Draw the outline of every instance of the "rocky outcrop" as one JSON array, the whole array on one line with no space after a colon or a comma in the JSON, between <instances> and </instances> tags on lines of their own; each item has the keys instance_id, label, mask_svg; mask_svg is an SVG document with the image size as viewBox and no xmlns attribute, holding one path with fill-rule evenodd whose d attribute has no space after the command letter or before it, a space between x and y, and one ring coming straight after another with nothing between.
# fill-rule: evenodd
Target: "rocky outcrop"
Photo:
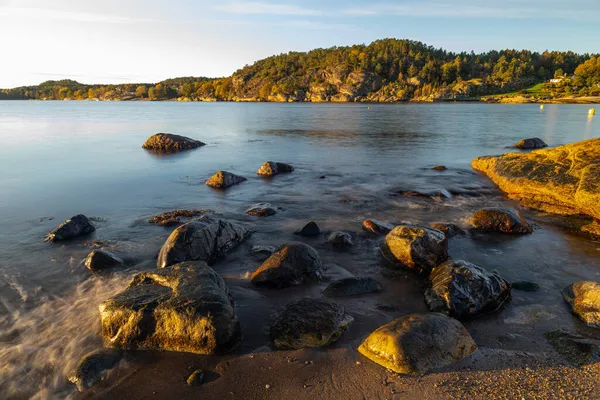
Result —
<instances>
[{"instance_id":1,"label":"rocky outcrop","mask_svg":"<svg viewBox=\"0 0 600 400\"><path fill-rule=\"evenodd\" d=\"M230 250L250 236L251 232L239 224L211 217L205 215L194 221L180 226L173 231L161 249L158 258L157 267L162 268L185 261L204 261L210 264L214 263L217 259L222 257Z\"/></svg>"},{"instance_id":2,"label":"rocky outcrop","mask_svg":"<svg viewBox=\"0 0 600 400\"><path fill-rule=\"evenodd\" d=\"M99 349L88 354L83 357L76 368L69 373L67 377L70 382L76 385L79 391L83 392L108 376L108 372L120 362L123 356L122 351L114 349Z\"/></svg>"},{"instance_id":3,"label":"rocky outcrop","mask_svg":"<svg viewBox=\"0 0 600 400\"><path fill-rule=\"evenodd\" d=\"M72 239L89 234L95 231L95 227L85 215L81 214L74 216L70 219L65 221L47 235L45 241L55 242Z\"/></svg>"},{"instance_id":4,"label":"rocky outcrop","mask_svg":"<svg viewBox=\"0 0 600 400\"><path fill-rule=\"evenodd\" d=\"M270 329L270 335L275 347L285 349L298 349L316 347L325 347L337 340L355 319L346 313L344 307L334 302L324 299L303 298L287 305Z\"/></svg>"},{"instance_id":5,"label":"rocky outcrop","mask_svg":"<svg viewBox=\"0 0 600 400\"><path fill-rule=\"evenodd\" d=\"M372 219L368 219L363 222L363 229L370 233L377 234L385 234L389 233L393 228L394 230L395 225L377 220Z\"/></svg>"},{"instance_id":6,"label":"rocky outcrop","mask_svg":"<svg viewBox=\"0 0 600 400\"><path fill-rule=\"evenodd\" d=\"M495 273L491 273L476 265L461 260L455 261L449 260L432 270L429 279L431 285L425 293L425 298L430 311L446 313L455 318L464 319L495 311L504 305L511 297L511 287L508 282Z\"/></svg>"},{"instance_id":7,"label":"rocky outcrop","mask_svg":"<svg viewBox=\"0 0 600 400\"><path fill-rule=\"evenodd\" d=\"M310 246L303 243L295 242L290 242L283 245L258 268L251 276L251 282L256 285L262 285L271 287L280 288L302 284L306 281L321 281L324 273L324 268L318 254L315 249Z\"/></svg>"},{"instance_id":8,"label":"rocky outcrop","mask_svg":"<svg viewBox=\"0 0 600 400\"><path fill-rule=\"evenodd\" d=\"M204 183L207 185L214 188L224 189L241 183L247 180L246 178L234 174L226 171L218 171Z\"/></svg>"},{"instance_id":9,"label":"rocky outcrop","mask_svg":"<svg viewBox=\"0 0 600 400\"><path fill-rule=\"evenodd\" d=\"M93 272L97 272L125 265L124 264L124 261L119 257L111 253L104 250L99 249L97 250L93 250L86 258L83 263L89 270Z\"/></svg>"},{"instance_id":10,"label":"rocky outcrop","mask_svg":"<svg viewBox=\"0 0 600 400\"><path fill-rule=\"evenodd\" d=\"M321 231L317 224L313 221L309 221L303 228L296 232L295 233L295 234L306 237L310 237L319 236L321 233Z\"/></svg>"},{"instance_id":11,"label":"rocky outcrop","mask_svg":"<svg viewBox=\"0 0 600 400\"><path fill-rule=\"evenodd\" d=\"M585 337L578 334L570 333L562 329L545 333L546 338L559 354L560 354L573 364L578 365L592 364L600 361L600 340Z\"/></svg>"},{"instance_id":12,"label":"rocky outcrop","mask_svg":"<svg viewBox=\"0 0 600 400\"><path fill-rule=\"evenodd\" d=\"M240 328L231 297L223 279L204 262L184 262L167 268L136 275L126 290L103 302L99 307L101 319L102 335L107 346L125 349L145 349L187 352L199 354L213 354L229 350L237 346L240 340Z\"/></svg>"},{"instance_id":13,"label":"rocky outcrop","mask_svg":"<svg viewBox=\"0 0 600 400\"><path fill-rule=\"evenodd\" d=\"M533 233L533 229L529 223L524 218L519 211L508 208L486 208L477 211L473 216L471 220L472 225L475 230L490 232L495 232L515 234Z\"/></svg>"},{"instance_id":14,"label":"rocky outcrop","mask_svg":"<svg viewBox=\"0 0 600 400\"><path fill-rule=\"evenodd\" d=\"M353 245L352 237L349 233L336 231L331 233L328 238L328 243L334 247L339 249L343 249L352 247Z\"/></svg>"},{"instance_id":15,"label":"rocky outcrop","mask_svg":"<svg viewBox=\"0 0 600 400\"><path fill-rule=\"evenodd\" d=\"M345 297L363 295L363 294L378 293L382 291L382 286L380 282L372 278L366 277L350 277L334 281L327 286L323 293L329 297Z\"/></svg>"},{"instance_id":16,"label":"rocky outcrop","mask_svg":"<svg viewBox=\"0 0 600 400\"><path fill-rule=\"evenodd\" d=\"M424 314L410 314L395 320L379 328L369 335L358 349L359 352L376 363L390 369L398 374L422 373L449 365L467 356L476 350L477 346L466 329L459 321L439 313L428 313Z\"/></svg>"},{"instance_id":17,"label":"rocky outcrop","mask_svg":"<svg viewBox=\"0 0 600 400\"><path fill-rule=\"evenodd\" d=\"M528 139L523 139L516 143L513 147L519 149L539 149L544 148L549 146L541 139L539 138L526 138Z\"/></svg>"},{"instance_id":18,"label":"rocky outcrop","mask_svg":"<svg viewBox=\"0 0 600 400\"><path fill-rule=\"evenodd\" d=\"M272 208L270 203L258 203L253 205L246 210L246 214L254 216L265 217L274 215L278 212L273 208Z\"/></svg>"},{"instance_id":19,"label":"rocky outcrop","mask_svg":"<svg viewBox=\"0 0 600 400\"><path fill-rule=\"evenodd\" d=\"M194 149L205 145L205 143L183 136L166 133L157 133L148 138L142 147L147 150L164 153L172 153L187 150Z\"/></svg>"},{"instance_id":20,"label":"rocky outcrop","mask_svg":"<svg viewBox=\"0 0 600 400\"><path fill-rule=\"evenodd\" d=\"M257 171L256 174L263 176L273 176L277 175L281 173L289 173L294 171L294 167L292 165L284 163L270 161L266 161Z\"/></svg>"},{"instance_id":21,"label":"rocky outcrop","mask_svg":"<svg viewBox=\"0 0 600 400\"><path fill-rule=\"evenodd\" d=\"M563 289L562 294L565 300L570 307L572 312L584 322L588 326L596 328L600 328L600 282L588 281L580 281L572 284Z\"/></svg>"},{"instance_id":22,"label":"rocky outcrop","mask_svg":"<svg viewBox=\"0 0 600 400\"><path fill-rule=\"evenodd\" d=\"M430 228L413 225L399 225L392 230L386 237L385 242L382 247L383 254L391 261L402 265L413 271L428 273L434 268L448 259L448 242L446 236L443 232Z\"/></svg>"}]
</instances>

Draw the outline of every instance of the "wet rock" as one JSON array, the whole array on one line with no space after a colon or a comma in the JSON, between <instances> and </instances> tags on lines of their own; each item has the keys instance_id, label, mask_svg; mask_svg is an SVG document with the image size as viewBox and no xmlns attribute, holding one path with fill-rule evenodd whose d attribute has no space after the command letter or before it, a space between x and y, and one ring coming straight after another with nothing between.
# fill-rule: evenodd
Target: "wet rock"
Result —
<instances>
[{"instance_id":1,"label":"wet rock","mask_svg":"<svg viewBox=\"0 0 600 400\"><path fill-rule=\"evenodd\" d=\"M292 165L284 163L270 161L266 161L257 171L256 174L263 176L274 176L281 173L289 173L295 170Z\"/></svg>"},{"instance_id":2,"label":"wet rock","mask_svg":"<svg viewBox=\"0 0 600 400\"><path fill-rule=\"evenodd\" d=\"M511 287L508 282L495 273L491 273L476 265L461 260L455 261L449 260L432 270L429 278L431 286L425 293L425 299L431 311L446 313L453 317L461 319L474 317L483 314L492 312L503 306L511 297Z\"/></svg>"},{"instance_id":3,"label":"wet rock","mask_svg":"<svg viewBox=\"0 0 600 400\"><path fill-rule=\"evenodd\" d=\"M592 364L600 361L600 340L591 339L577 334L570 333L562 329L545 333L545 336L556 351L572 363L577 365Z\"/></svg>"},{"instance_id":4,"label":"wet rock","mask_svg":"<svg viewBox=\"0 0 600 400\"><path fill-rule=\"evenodd\" d=\"M506 208L486 208L478 211L472 216L472 224L474 229L481 231L491 232L512 233L520 234L527 233L532 233L533 229L521 214L520 212L514 209Z\"/></svg>"},{"instance_id":5,"label":"wet rock","mask_svg":"<svg viewBox=\"0 0 600 400\"><path fill-rule=\"evenodd\" d=\"M366 277L351 277L347 278L344 278L333 282L327 286L323 293L329 297L340 297L355 296L372 293L379 293L383 290L381 283L372 278Z\"/></svg>"},{"instance_id":6,"label":"wet rock","mask_svg":"<svg viewBox=\"0 0 600 400\"><path fill-rule=\"evenodd\" d=\"M88 255L84 261L84 264L90 271L95 272L101 271L112 268L122 266L124 265L124 261L120 258L111 253L101 249L99 250L94 250Z\"/></svg>"},{"instance_id":7,"label":"wet rock","mask_svg":"<svg viewBox=\"0 0 600 400\"><path fill-rule=\"evenodd\" d=\"M203 383L204 379L204 373L203 371L199 369L200 370L195 370L188 378L186 381L187 384L191 386L199 386Z\"/></svg>"},{"instance_id":8,"label":"wet rock","mask_svg":"<svg viewBox=\"0 0 600 400\"><path fill-rule=\"evenodd\" d=\"M353 246L352 236L349 233L336 231L338 232L333 232L329 235L328 239L328 243L337 248L348 248Z\"/></svg>"},{"instance_id":9,"label":"wet rock","mask_svg":"<svg viewBox=\"0 0 600 400\"><path fill-rule=\"evenodd\" d=\"M300 230L296 232L296 234L301 236L310 237L319 236L321 233L321 231L317 224L313 221L310 221Z\"/></svg>"},{"instance_id":10,"label":"wet rock","mask_svg":"<svg viewBox=\"0 0 600 400\"><path fill-rule=\"evenodd\" d=\"M325 299L304 298L287 305L270 330L270 335L275 347L286 349L298 349L316 347L325 347L337 340L353 321L353 317L347 314L343 306Z\"/></svg>"},{"instance_id":11,"label":"wet rock","mask_svg":"<svg viewBox=\"0 0 600 400\"><path fill-rule=\"evenodd\" d=\"M447 167L442 165L438 165L440 166L434 166L432 169L432 170L437 171L446 171L447 169Z\"/></svg>"},{"instance_id":12,"label":"wet rock","mask_svg":"<svg viewBox=\"0 0 600 400\"><path fill-rule=\"evenodd\" d=\"M205 145L205 143L183 136L165 133L157 133L148 138L142 147L147 150L156 151L154 152L172 153L187 150L194 149Z\"/></svg>"},{"instance_id":13,"label":"wet rock","mask_svg":"<svg viewBox=\"0 0 600 400\"><path fill-rule=\"evenodd\" d=\"M275 209L271 207L271 203L257 203L246 210L247 214L255 216L264 217L275 215L277 213Z\"/></svg>"},{"instance_id":14,"label":"wet rock","mask_svg":"<svg viewBox=\"0 0 600 400\"><path fill-rule=\"evenodd\" d=\"M368 219L363 222L363 229L369 232L376 234L386 234L396 227L392 224L372 219Z\"/></svg>"},{"instance_id":15,"label":"wet rock","mask_svg":"<svg viewBox=\"0 0 600 400\"><path fill-rule=\"evenodd\" d=\"M448 238L455 237L453 236L462 235L466 233L459 227L455 224L451 223L435 223L430 225L432 228L443 232L446 236Z\"/></svg>"},{"instance_id":16,"label":"wet rock","mask_svg":"<svg viewBox=\"0 0 600 400\"><path fill-rule=\"evenodd\" d=\"M135 276L126 290L103 302L99 307L101 319L102 335L107 346L126 349L143 349L177 351L201 354L212 354L229 350L237 346L240 340L240 327L229 291L223 279L204 262L184 262L170 267L150 272L141 273Z\"/></svg>"},{"instance_id":17,"label":"wet rock","mask_svg":"<svg viewBox=\"0 0 600 400\"><path fill-rule=\"evenodd\" d=\"M412 270L419 272L429 273L432 269L448 259L448 242L446 236L443 232L430 228L411 225L399 225L392 230L386 237L386 241L382 247L383 254L389 257L393 262L398 263Z\"/></svg>"},{"instance_id":18,"label":"wet rock","mask_svg":"<svg viewBox=\"0 0 600 400\"><path fill-rule=\"evenodd\" d=\"M174 230L160 250L157 265L160 269L184 261L204 261L210 264L214 263L217 259L222 257L230 250L250 236L251 232L239 224L211 217L205 215L195 221L182 225Z\"/></svg>"},{"instance_id":19,"label":"wet rock","mask_svg":"<svg viewBox=\"0 0 600 400\"><path fill-rule=\"evenodd\" d=\"M587 325L591 327L600 328L600 283L592 281L580 281L572 284L563 289L562 294L574 314L580 318Z\"/></svg>"},{"instance_id":20,"label":"wet rock","mask_svg":"<svg viewBox=\"0 0 600 400\"><path fill-rule=\"evenodd\" d=\"M80 361L77 367L68 374L68 379L71 383L75 384L80 392L83 392L99 382L107 378L108 372L118 364L121 360L123 355L120 350L110 349L100 349L85 355Z\"/></svg>"},{"instance_id":21,"label":"wet rock","mask_svg":"<svg viewBox=\"0 0 600 400\"><path fill-rule=\"evenodd\" d=\"M211 214L215 212L211 210L189 210L179 209L153 216L148 220L149 223L159 225L165 226L169 226L178 225L185 222L189 222L189 220L207 213Z\"/></svg>"},{"instance_id":22,"label":"wet rock","mask_svg":"<svg viewBox=\"0 0 600 400\"><path fill-rule=\"evenodd\" d=\"M540 290L540 286L537 284L532 282L524 281L517 281L519 282L515 282L511 283L511 287L516 290L527 292L535 292Z\"/></svg>"},{"instance_id":23,"label":"wet rock","mask_svg":"<svg viewBox=\"0 0 600 400\"><path fill-rule=\"evenodd\" d=\"M260 246L253 246L250 251L251 254L260 259L265 260L273 254L277 249L273 246L262 246L258 245Z\"/></svg>"},{"instance_id":24,"label":"wet rock","mask_svg":"<svg viewBox=\"0 0 600 400\"><path fill-rule=\"evenodd\" d=\"M538 149L548 147L548 146L542 139L538 138L526 138L528 139L523 139L516 143L513 147L519 149Z\"/></svg>"},{"instance_id":25,"label":"wet rock","mask_svg":"<svg viewBox=\"0 0 600 400\"><path fill-rule=\"evenodd\" d=\"M303 284L306 280L321 281L324 273L324 267L315 249L310 246L303 243L295 242L290 242L283 245L258 268L251 276L251 282L256 285L261 285L279 288Z\"/></svg>"},{"instance_id":26,"label":"wet rock","mask_svg":"<svg viewBox=\"0 0 600 400\"><path fill-rule=\"evenodd\" d=\"M379 328L367 337L358 349L359 352L376 363L390 369L398 374L424 373L430 370L447 366L463 358L476 351L477 346L468 332L460 322L443 314L435 313L425 313L421 314L410 314L395 320Z\"/></svg>"},{"instance_id":27,"label":"wet rock","mask_svg":"<svg viewBox=\"0 0 600 400\"><path fill-rule=\"evenodd\" d=\"M95 231L95 227L85 215L81 214L74 216L70 219L65 221L47 235L45 239L47 241L53 242L67 240L86 235Z\"/></svg>"},{"instance_id":28,"label":"wet rock","mask_svg":"<svg viewBox=\"0 0 600 400\"><path fill-rule=\"evenodd\" d=\"M247 180L246 178L234 174L226 171L219 171L216 173L205 182L205 184L214 188L218 188L223 189L236 185Z\"/></svg>"},{"instance_id":29,"label":"wet rock","mask_svg":"<svg viewBox=\"0 0 600 400\"><path fill-rule=\"evenodd\" d=\"M409 190L407 191L399 191L398 194L407 197L421 198L440 199L448 199L453 196L446 190L436 190L423 192L421 191Z\"/></svg>"}]
</instances>

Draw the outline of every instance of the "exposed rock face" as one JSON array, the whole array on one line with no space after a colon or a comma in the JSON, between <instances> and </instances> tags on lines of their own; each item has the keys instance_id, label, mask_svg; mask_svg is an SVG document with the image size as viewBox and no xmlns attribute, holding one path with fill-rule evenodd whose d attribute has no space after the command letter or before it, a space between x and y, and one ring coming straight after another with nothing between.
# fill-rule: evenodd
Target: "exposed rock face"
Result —
<instances>
[{"instance_id":1,"label":"exposed rock face","mask_svg":"<svg viewBox=\"0 0 600 400\"><path fill-rule=\"evenodd\" d=\"M165 133L157 133L148 138L142 147L147 150L158 152L171 153L187 150L194 149L205 145L205 143L183 136Z\"/></svg>"},{"instance_id":2,"label":"exposed rock face","mask_svg":"<svg viewBox=\"0 0 600 400\"><path fill-rule=\"evenodd\" d=\"M591 364L600 361L600 340L593 339L584 337L580 335L567 332L563 330L558 330L545 333L547 340L551 343L558 353L565 357L569 361L577 365Z\"/></svg>"},{"instance_id":3,"label":"exposed rock face","mask_svg":"<svg viewBox=\"0 0 600 400\"><path fill-rule=\"evenodd\" d=\"M584 214L593 217L596 221L600 220L600 155L600 137L555 148L539 150L528 153L511 153L500 156L482 157L475 159L472 163L473 168L483 172L512 198L520 199L524 205L556 214L567 215ZM600 224L596 224L590 232L600 234Z\"/></svg>"},{"instance_id":4,"label":"exposed rock face","mask_svg":"<svg viewBox=\"0 0 600 400\"><path fill-rule=\"evenodd\" d=\"M376 234L386 234L396 227L392 224L384 222L377 220L372 219L370 220L365 220L362 225L364 230Z\"/></svg>"},{"instance_id":5,"label":"exposed rock face","mask_svg":"<svg viewBox=\"0 0 600 400\"><path fill-rule=\"evenodd\" d=\"M321 231L317 224L314 221L310 221L300 230L295 233L301 236L310 237L319 236L321 233Z\"/></svg>"},{"instance_id":6,"label":"exposed rock face","mask_svg":"<svg viewBox=\"0 0 600 400\"><path fill-rule=\"evenodd\" d=\"M257 174L263 176L274 176L281 173L288 173L294 171L294 167L292 165L284 163L270 161L266 161L257 171Z\"/></svg>"},{"instance_id":7,"label":"exposed rock face","mask_svg":"<svg viewBox=\"0 0 600 400\"><path fill-rule=\"evenodd\" d=\"M340 249L352 247L353 245L352 237L349 233L343 232L332 232L328 238L328 242L333 246Z\"/></svg>"},{"instance_id":8,"label":"exposed rock face","mask_svg":"<svg viewBox=\"0 0 600 400\"><path fill-rule=\"evenodd\" d=\"M333 282L322 292L329 297L339 297L356 296L365 294L381 292L383 288L380 282L372 278L366 277L350 277L348 278L344 278Z\"/></svg>"},{"instance_id":9,"label":"exposed rock face","mask_svg":"<svg viewBox=\"0 0 600 400\"><path fill-rule=\"evenodd\" d=\"M107 377L109 371L117 365L122 358L122 351L113 349L100 349L84 356L80 361L77 367L69 373L68 380L76 386L81 393Z\"/></svg>"},{"instance_id":10,"label":"exposed rock face","mask_svg":"<svg viewBox=\"0 0 600 400\"><path fill-rule=\"evenodd\" d=\"M242 177L226 171L219 171L210 178L205 182L205 184L214 188L218 188L223 189L231 187L247 180L246 178Z\"/></svg>"},{"instance_id":11,"label":"exposed rock face","mask_svg":"<svg viewBox=\"0 0 600 400\"><path fill-rule=\"evenodd\" d=\"M344 307L331 301L323 299L304 298L287 305L270 330L270 335L275 347L287 349L299 349L313 347L325 347L337 340L355 319L346 313Z\"/></svg>"},{"instance_id":12,"label":"exposed rock face","mask_svg":"<svg viewBox=\"0 0 600 400\"><path fill-rule=\"evenodd\" d=\"M108 346L126 349L149 349L188 352L200 354L213 354L234 348L240 342L240 327L229 292L222 278L204 262L184 262L164 269L139 274L135 276L127 289L102 303L99 308L101 317L102 335Z\"/></svg>"},{"instance_id":13,"label":"exposed rock face","mask_svg":"<svg viewBox=\"0 0 600 400\"><path fill-rule=\"evenodd\" d=\"M366 338L358 349L360 353L375 362L400 374L422 373L449 365L467 356L475 351L477 347L469 333L459 321L439 313L426 313L424 314L410 314L395 320L379 328Z\"/></svg>"},{"instance_id":14,"label":"exposed rock face","mask_svg":"<svg viewBox=\"0 0 600 400\"><path fill-rule=\"evenodd\" d=\"M270 203L258 203L253 205L249 208L246 211L247 214L255 216L264 217L275 215L278 212L273 208L272 208Z\"/></svg>"},{"instance_id":15,"label":"exposed rock face","mask_svg":"<svg viewBox=\"0 0 600 400\"><path fill-rule=\"evenodd\" d=\"M542 139L538 138L528 138L520 141L513 146L514 148L523 149L538 149L548 147L548 146Z\"/></svg>"},{"instance_id":16,"label":"exposed rock face","mask_svg":"<svg viewBox=\"0 0 600 400\"><path fill-rule=\"evenodd\" d=\"M161 249L158 258L157 267L162 268L185 261L204 261L210 264L214 262L240 243L250 236L251 232L239 224L220 219L213 218L205 215L198 219L189 223L180 226L173 231Z\"/></svg>"},{"instance_id":17,"label":"exposed rock face","mask_svg":"<svg viewBox=\"0 0 600 400\"><path fill-rule=\"evenodd\" d=\"M449 238L459 235L461 235L465 233L461 228L454 224L450 223L435 223L430 225L434 229L441 231Z\"/></svg>"},{"instance_id":18,"label":"exposed rock face","mask_svg":"<svg viewBox=\"0 0 600 400\"><path fill-rule=\"evenodd\" d=\"M45 240L53 242L67 240L86 235L95 231L95 227L85 215L81 214L74 216L70 219L65 221L47 235Z\"/></svg>"},{"instance_id":19,"label":"exposed rock face","mask_svg":"<svg viewBox=\"0 0 600 400\"><path fill-rule=\"evenodd\" d=\"M431 311L446 313L453 317L461 319L473 317L494 311L503 306L511 297L511 287L509 283L498 275L491 273L476 265L461 260L457 261L449 260L432 270L429 279L432 286L425 292L425 299Z\"/></svg>"},{"instance_id":20,"label":"exposed rock face","mask_svg":"<svg viewBox=\"0 0 600 400\"><path fill-rule=\"evenodd\" d=\"M98 249L100 250L94 250L88 255L84 261L84 264L90 271L95 272L104 270L124 265L124 261L120 258L111 253L104 250Z\"/></svg>"},{"instance_id":21,"label":"exposed rock face","mask_svg":"<svg viewBox=\"0 0 600 400\"><path fill-rule=\"evenodd\" d=\"M446 236L443 232L434 229L412 225L401 225L394 228L386 237L386 241L382 248L384 255L389 255L393 261L418 272L422 272L429 273L432 269L448 259L448 242Z\"/></svg>"},{"instance_id":22,"label":"exposed rock face","mask_svg":"<svg viewBox=\"0 0 600 400\"><path fill-rule=\"evenodd\" d=\"M473 229L490 232L513 233L519 234L526 233L532 233L533 229L521 214L519 211L507 208L486 208L478 211L473 215L472 220Z\"/></svg>"},{"instance_id":23,"label":"exposed rock face","mask_svg":"<svg viewBox=\"0 0 600 400\"><path fill-rule=\"evenodd\" d=\"M324 269L323 265L315 249L310 246L303 243L295 242L289 242L282 246L270 257L252 274L251 279L252 283L256 285L262 285L279 288L297 285L301 284L308 280L317 281L321 281L323 277Z\"/></svg>"},{"instance_id":24,"label":"exposed rock face","mask_svg":"<svg viewBox=\"0 0 600 400\"><path fill-rule=\"evenodd\" d=\"M569 305L573 313L577 316L589 326L591 327L600 328L600 283L591 281L581 281L570 285L563 289L562 294L564 298Z\"/></svg>"}]
</instances>

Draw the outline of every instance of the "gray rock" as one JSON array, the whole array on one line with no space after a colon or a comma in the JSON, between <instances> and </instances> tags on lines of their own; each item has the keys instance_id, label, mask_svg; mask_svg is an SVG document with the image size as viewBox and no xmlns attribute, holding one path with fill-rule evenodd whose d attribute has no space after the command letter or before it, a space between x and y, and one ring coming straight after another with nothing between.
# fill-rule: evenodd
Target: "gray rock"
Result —
<instances>
[{"instance_id":1,"label":"gray rock","mask_svg":"<svg viewBox=\"0 0 600 400\"><path fill-rule=\"evenodd\" d=\"M65 221L47 235L45 239L47 241L53 242L67 240L89 234L95 231L95 227L85 215L81 214L74 216L70 219Z\"/></svg>"},{"instance_id":2,"label":"gray rock","mask_svg":"<svg viewBox=\"0 0 600 400\"><path fill-rule=\"evenodd\" d=\"M104 250L98 249L100 250L94 250L88 255L84 261L84 265L92 272L97 272L116 267L122 266L125 264L123 260L115 255Z\"/></svg>"},{"instance_id":3,"label":"gray rock","mask_svg":"<svg viewBox=\"0 0 600 400\"><path fill-rule=\"evenodd\" d=\"M542 139L538 138L526 138L528 139L523 139L517 143L513 146L514 148L523 149L538 149L548 147L548 146Z\"/></svg>"},{"instance_id":4,"label":"gray rock","mask_svg":"<svg viewBox=\"0 0 600 400\"><path fill-rule=\"evenodd\" d=\"M205 182L206 185L216 188L225 189L243 182L247 180L246 178L234 174L226 171L219 171L216 173Z\"/></svg>"},{"instance_id":5,"label":"gray rock","mask_svg":"<svg viewBox=\"0 0 600 400\"><path fill-rule=\"evenodd\" d=\"M354 296L372 293L379 293L383 290L381 283L372 278L366 277L350 277L348 278L344 278L333 282L322 292L329 297L339 297Z\"/></svg>"},{"instance_id":6,"label":"gray rock","mask_svg":"<svg viewBox=\"0 0 600 400\"><path fill-rule=\"evenodd\" d=\"M247 214L255 216L264 217L275 215L277 213L275 209L271 207L271 203L258 203L253 205L249 208L246 211Z\"/></svg>"},{"instance_id":7,"label":"gray rock","mask_svg":"<svg viewBox=\"0 0 600 400\"><path fill-rule=\"evenodd\" d=\"M187 150L194 149L205 145L205 143L183 136L166 133L157 133L148 138L142 147L147 150L163 153L172 153Z\"/></svg>"},{"instance_id":8,"label":"gray rock","mask_svg":"<svg viewBox=\"0 0 600 400\"><path fill-rule=\"evenodd\" d=\"M333 246L337 248L348 248L353 246L352 236L348 233L344 232L332 232L328 238L328 242Z\"/></svg>"},{"instance_id":9,"label":"gray rock","mask_svg":"<svg viewBox=\"0 0 600 400\"><path fill-rule=\"evenodd\" d=\"M448 259L448 243L446 235L442 232L431 228L423 227L412 225L398 225L386 236L386 240L382 247L383 254L391 261L418 272L429 273L432 269Z\"/></svg>"},{"instance_id":10,"label":"gray rock","mask_svg":"<svg viewBox=\"0 0 600 400\"><path fill-rule=\"evenodd\" d=\"M596 328L600 328L600 282L588 281L580 281L567 286L562 292L563 297L570 307L572 312L584 322L588 326Z\"/></svg>"},{"instance_id":11,"label":"gray rock","mask_svg":"<svg viewBox=\"0 0 600 400\"><path fill-rule=\"evenodd\" d=\"M301 236L310 237L319 236L321 233L321 231L317 224L313 221L310 221L300 230L296 232L296 234Z\"/></svg>"},{"instance_id":12,"label":"gray rock","mask_svg":"<svg viewBox=\"0 0 600 400\"><path fill-rule=\"evenodd\" d=\"M395 225L377 220L373 219L368 219L363 222L363 229L374 234L386 234L390 232L390 231L394 229Z\"/></svg>"},{"instance_id":13,"label":"gray rock","mask_svg":"<svg viewBox=\"0 0 600 400\"><path fill-rule=\"evenodd\" d=\"M478 211L473 215L472 220L473 228L480 231L523 234L524 233L532 233L533 229L521 214L520 212L514 209L506 208L486 208Z\"/></svg>"},{"instance_id":14,"label":"gray rock","mask_svg":"<svg viewBox=\"0 0 600 400\"><path fill-rule=\"evenodd\" d=\"M550 343L556 350L560 354L572 363L577 365L592 364L600 361L600 340L591 339L577 334L570 333L562 329L545 333L545 336Z\"/></svg>"},{"instance_id":15,"label":"gray rock","mask_svg":"<svg viewBox=\"0 0 600 400\"><path fill-rule=\"evenodd\" d=\"M68 379L71 383L75 384L80 392L83 392L108 376L108 372L118 364L121 360L123 355L120 350L110 349L100 349L85 355L80 361L77 367L68 374Z\"/></svg>"},{"instance_id":16,"label":"gray rock","mask_svg":"<svg viewBox=\"0 0 600 400\"><path fill-rule=\"evenodd\" d=\"M273 176L277 175L281 173L289 173L294 171L294 167L292 165L284 163L270 161L266 161L257 171L256 174L263 176Z\"/></svg>"}]
</instances>

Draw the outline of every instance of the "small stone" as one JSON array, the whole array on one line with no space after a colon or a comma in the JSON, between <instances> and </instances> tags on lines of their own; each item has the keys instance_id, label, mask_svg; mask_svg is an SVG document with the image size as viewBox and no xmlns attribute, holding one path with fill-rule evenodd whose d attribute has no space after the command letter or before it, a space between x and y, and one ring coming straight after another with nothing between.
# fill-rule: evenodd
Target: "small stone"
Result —
<instances>
[{"instance_id":1,"label":"small stone","mask_svg":"<svg viewBox=\"0 0 600 400\"><path fill-rule=\"evenodd\" d=\"M266 384L265 387L266 389L270 389L271 387L271 385L270 384Z\"/></svg>"},{"instance_id":2,"label":"small stone","mask_svg":"<svg viewBox=\"0 0 600 400\"><path fill-rule=\"evenodd\" d=\"M202 384L204 379L204 372L200 369L195 371L189 376L187 380L187 384L193 386L198 386Z\"/></svg>"}]
</instances>

